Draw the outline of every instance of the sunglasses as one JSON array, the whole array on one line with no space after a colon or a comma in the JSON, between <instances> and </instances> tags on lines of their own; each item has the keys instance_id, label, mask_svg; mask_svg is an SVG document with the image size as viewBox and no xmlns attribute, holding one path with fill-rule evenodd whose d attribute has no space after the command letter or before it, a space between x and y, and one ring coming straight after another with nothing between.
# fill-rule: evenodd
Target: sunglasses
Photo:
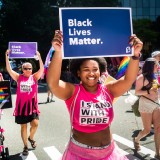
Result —
<instances>
[{"instance_id":1,"label":"sunglasses","mask_svg":"<svg viewBox=\"0 0 160 160\"><path fill-rule=\"evenodd\" d=\"M23 68L23 70L32 70L32 68Z\"/></svg>"}]
</instances>

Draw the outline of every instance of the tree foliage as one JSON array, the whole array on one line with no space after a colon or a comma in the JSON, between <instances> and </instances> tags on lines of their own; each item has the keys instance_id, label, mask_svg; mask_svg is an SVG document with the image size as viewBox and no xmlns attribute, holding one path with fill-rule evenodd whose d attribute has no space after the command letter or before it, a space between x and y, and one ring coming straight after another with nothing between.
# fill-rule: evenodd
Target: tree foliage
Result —
<instances>
[{"instance_id":1,"label":"tree foliage","mask_svg":"<svg viewBox=\"0 0 160 160\"><path fill-rule=\"evenodd\" d=\"M8 41L27 41L38 42L38 49L41 53L43 60L44 60L49 49L51 45L51 40L54 34L54 30L59 28L58 7L114 7L119 6L118 0L4 0L2 8L0 11L0 50L1 62L4 62L4 53L8 46ZM152 22L148 20L142 20L134 21L134 32L146 42L151 42L153 49L158 47L159 38L160 30L160 18L158 18L156 22Z\"/></svg>"},{"instance_id":2,"label":"tree foliage","mask_svg":"<svg viewBox=\"0 0 160 160\"><path fill-rule=\"evenodd\" d=\"M22 41L38 42L38 48L42 55L43 60L51 45L51 41L55 29L58 29L59 25L57 14L51 6L51 2L47 0L16 0L5 0L1 13L2 20L0 25L2 26L1 39L0 37L1 42L0 51L4 53L7 48L9 40L10 41Z\"/></svg>"},{"instance_id":3,"label":"tree foliage","mask_svg":"<svg viewBox=\"0 0 160 160\"><path fill-rule=\"evenodd\" d=\"M51 45L51 40L53 36L54 32L54 30L59 28L58 6L59 7L90 7L97 6L95 7L108 6L117 6L118 1L116 0L98 0L100 1L94 0L87 0L89 1L83 0L5 0L3 3L2 9L0 11L0 15L1 17L0 22L1 30L0 37L0 41L1 45L0 46L1 54L4 53L7 48L9 40L10 41L27 41L38 42L38 48L42 55L43 60L44 59Z\"/></svg>"},{"instance_id":4,"label":"tree foliage","mask_svg":"<svg viewBox=\"0 0 160 160\"><path fill-rule=\"evenodd\" d=\"M159 43L160 39L160 25L159 16L155 22L154 22L148 19L140 19L135 21L134 19L133 24L134 31L133 32L140 38L141 38L144 43L143 51L144 53L145 58L149 57L152 51L160 49Z\"/></svg>"}]
</instances>

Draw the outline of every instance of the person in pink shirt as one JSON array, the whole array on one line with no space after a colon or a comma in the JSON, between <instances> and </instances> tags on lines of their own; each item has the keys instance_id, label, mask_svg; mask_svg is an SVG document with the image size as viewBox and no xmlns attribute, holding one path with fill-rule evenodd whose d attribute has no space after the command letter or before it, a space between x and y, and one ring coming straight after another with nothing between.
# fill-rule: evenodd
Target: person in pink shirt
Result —
<instances>
[{"instance_id":1,"label":"person in pink shirt","mask_svg":"<svg viewBox=\"0 0 160 160\"><path fill-rule=\"evenodd\" d=\"M27 140L31 143L32 148L36 148L36 141L34 140L34 136L36 132L38 126L39 114L40 112L38 108L37 94L38 92L38 81L40 78L42 74L44 69L42 60L39 52L37 50L37 54L39 61L39 65L40 67L38 71L33 74L32 73L32 64L28 62L22 64L22 74L20 74L16 72L11 68L8 55L10 54L10 50L6 50L6 68L9 74L17 83L17 89L16 93L17 95L16 100L16 104L14 112L15 120L16 123L21 125L21 136L24 146L24 148L22 154L26 156L28 155L28 145ZM30 123L30 133L28 137L27 135L27 124Z\"/></svg>"},{"instance_id":2,"label":"person in pink shirt","mask_svg":"<svg viewBox=\"0 0 160 160\"><path fill-rule=\"evenodd\" d=\"M4 81L4 79L2 73L0 73L0 81Z\"/></svg>"},{"instance_id":3,"label":"person in pink shirt","mask_svg":"<svg viewBox=\"0 0 160 160\"><path fill-rule=\"evenodd\" d=\"M119 97L129 90L136 79L139 68L139 62L140 54L143 44L140 40L136 35L131 35L129 43L133 44L134 50L134 56L130 60L126 73L124 77L118 80L112 81L104 85L105 84L98 83L101 73L106 71L107 62L102 58L90 58L72 59L70 62L70 70L74 76L80 80L80 84L74 84L60 80L62 61L63 36L61 31L57 30L55 33L52 43L55 51L48 70L48 84L50 88L54 95L61 99L65 101L68 110L70 115L71 126L72 126L71 132L71 136L67 147L63 155L62 160L126 160L127 158L121 151L115 143L110 130L110 126L113 119L114 118L113 105L112 103L115 97Z\"/></svg>"}]
</instances>

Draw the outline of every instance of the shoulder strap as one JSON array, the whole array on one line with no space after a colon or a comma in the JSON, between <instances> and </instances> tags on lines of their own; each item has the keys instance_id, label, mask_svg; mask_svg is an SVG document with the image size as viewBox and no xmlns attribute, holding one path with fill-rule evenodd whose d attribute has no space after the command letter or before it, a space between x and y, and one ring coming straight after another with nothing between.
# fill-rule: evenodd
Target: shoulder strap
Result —
<instances>
[{"instance_id":1,"label":"shoulder strap","mask_svg":"<svg viewBox=\"0 0 160 160\"><path fill-rule=\"evenodd\" d=\"M152 82L148 81L148 84L144 86L145 79L149 80L147 78L146 79L144 75L143 83L143 87L146 87L152 85Z\"/></svg>"},{"instance_id":2,"label":"shoulder strap","mask_svg":"<svg viewBox=\"0 0 160 160\"><path fill-rule=\"evenodd\" d=\"M144 75L143 84L143 88L144 86L145 76Z\"/></svg>"},{"instance_id":3,"label":"shoulder strap","mask_svg":"<svg viewBox=\"0 0 160 160\"><path fill-rule=\"evenodd\" d=\"M160 104L152 100L145 96L141 96L149 100L158 105L160 105Z\"/></svg>"}]
</instances>

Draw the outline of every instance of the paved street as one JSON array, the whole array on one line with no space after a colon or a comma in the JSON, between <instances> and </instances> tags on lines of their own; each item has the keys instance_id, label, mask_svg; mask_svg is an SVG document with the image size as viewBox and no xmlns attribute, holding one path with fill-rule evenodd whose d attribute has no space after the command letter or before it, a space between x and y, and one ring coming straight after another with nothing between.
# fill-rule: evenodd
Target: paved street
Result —
<instances>
[{"instance_id":1,"label":"paved street","mask_svg":"<svg viewBox=\"0 0 160 160\"><path fill-rule=\"evenodd\" d=\"M32 150L29 144L30 152L28 158L21 155L22 150L23 146L22 142L20 138L20 126L14 123L14 117L12 116L14 108L7 109L3 110L4 112L1 118L1 125L5 130L5 140L4 142L5 146L9 148L10 156L10 160L56 160L60 157L63 152L69 138L70 129L70 125L68 113L66 108L64 102L55 97L54 98L56 102L46 103L47 95L45 87L45 84L39 84L39 92L38 96L39 102L39 108L41 112L39 124L39 127L36 134L35 139L37 142L37 146L36 150ZM126 104L124 100L127 98L127 95L124 95L118 99L114 104L115 116L111 129L113 134L114 139L119 146L124 152L130 160L136 160L140 159L153 160L154 154L155 154L154 149L153 132L141 141L142 149L138 154L134 154L132 139L132 137L136 135L142 126L140 118L136 118L132 112L130 105ZM12 101L14 106L16 97L14 89L12 89Z\"/></svg>"}]
</instances>

